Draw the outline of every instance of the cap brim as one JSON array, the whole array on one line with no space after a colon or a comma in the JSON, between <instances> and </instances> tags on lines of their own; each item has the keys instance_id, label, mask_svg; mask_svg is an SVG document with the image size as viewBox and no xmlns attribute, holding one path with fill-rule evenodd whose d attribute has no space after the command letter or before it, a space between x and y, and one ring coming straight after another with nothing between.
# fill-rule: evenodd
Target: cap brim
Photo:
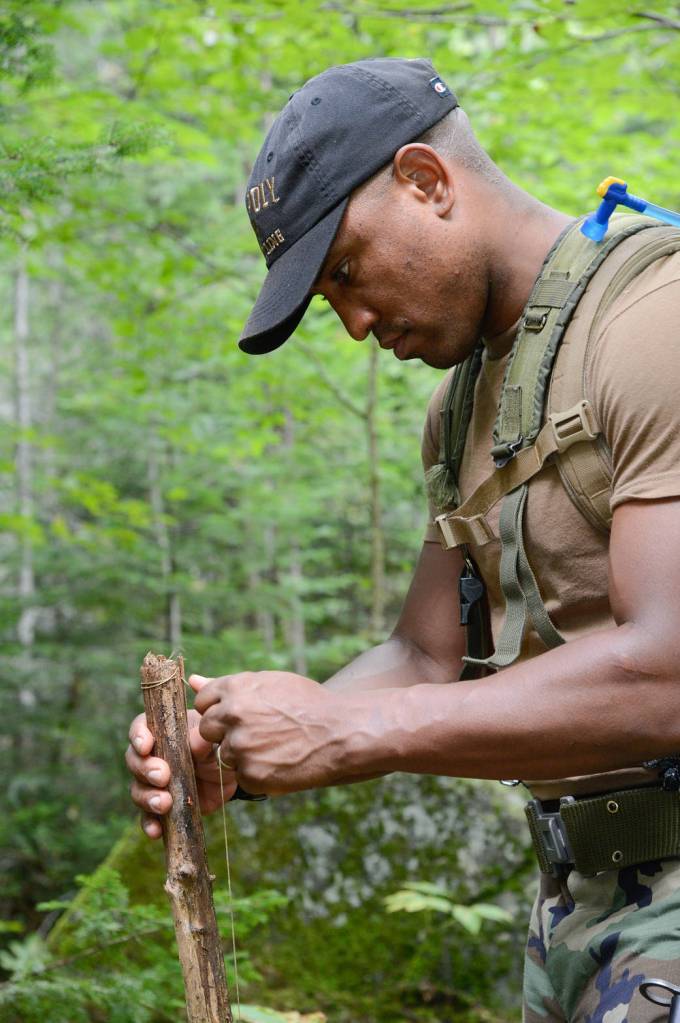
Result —
<instances>
[{"instance_id":1,"label":"cap brim","mask_svg":"<svg viewBox=\"0 0 680 1023\"><path fill-rule=\"evenodd\" d=\"M341 202L276 260L268 272L239 341L239 347L248 354L263 354L273 351L284 343L293 332L303 317L310 300L309 292L319 273L336 234L349 199L345 197Z\"/></svg>"}]
</instances>

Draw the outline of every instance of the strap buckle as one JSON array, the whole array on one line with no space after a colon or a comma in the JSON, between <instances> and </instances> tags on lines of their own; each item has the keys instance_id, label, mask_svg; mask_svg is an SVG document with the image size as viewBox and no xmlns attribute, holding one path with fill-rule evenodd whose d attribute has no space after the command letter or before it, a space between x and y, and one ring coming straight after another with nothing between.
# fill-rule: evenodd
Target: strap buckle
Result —
<instances>
[{"instance_id":1,"label":"strap buckle","mask_svg":"<svg viewBox=\"0 0 680 1023\"><path fill-rule=\"evenodd\" d=\"M540 842L543 853L550 865L554 876L560 877L565 866L574 864L574 855L565 826L559 811L551 812L544 811L540 800L534 799L529 802L535 814L536 839ZM574 797L567 796L560 799L560 806L567 802L575 802Z\"/></svg>"},{"instance_id":2,"label":"strap buckle","mask_svg":"<svg viewBox=\"0 0 680 1023\"><path fill-rule=\"evenodd\" d=\"M514 441L504 442L494 446L491 451L491 456L497 469L501 469L513 459L522 446L524 439L521 435Z\"/></svg>"},{"instance_id":3,"label":"strap buckle","mask_svg":"<svg viewBox=\"0 0 680 1023\"><path fill-rule=\"evenodd\" d=\"M548 417L548 421L551 425L557 452L561 454L574 444L584 441L592 441L599 435L600 430L594 416L590 402L586 400L582 400L572 408L563 412L551 413Z\"/></svg>"},{"instance_id":4,"label":"strap buckle","mask_svg":"<svg viewBox=\"0 0 680 1023\"><path fill-rule=\"evenodd\" d=\"M524 316L522 325L525 330L532 332L541 332L545 326L548 318L548 312L540 313L533 312L535 313L528 313Z\"/></svg>"}]
</instances>

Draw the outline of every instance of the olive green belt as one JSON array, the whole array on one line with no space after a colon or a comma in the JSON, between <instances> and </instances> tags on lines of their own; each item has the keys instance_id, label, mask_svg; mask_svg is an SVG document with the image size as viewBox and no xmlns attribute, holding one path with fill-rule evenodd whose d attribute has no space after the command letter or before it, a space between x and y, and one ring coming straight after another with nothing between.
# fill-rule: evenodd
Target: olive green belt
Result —
<instances>
[{"instance_id":1,"label":"olive green belt","mask_svg":"<svg viewBox=\"0 0 680 1023\"><path fill-rule=\"evenodd\" d=\"M534 847L541 871L556 876L563 876L572 867L585 876L612 869L619 869L652 860L680 856L680 793L662 790L661 786L646 786L587 798L562 797L559 802L559 809L548 813L539 800L531 800L525 808Z\"/></svg>"}]
</instances>

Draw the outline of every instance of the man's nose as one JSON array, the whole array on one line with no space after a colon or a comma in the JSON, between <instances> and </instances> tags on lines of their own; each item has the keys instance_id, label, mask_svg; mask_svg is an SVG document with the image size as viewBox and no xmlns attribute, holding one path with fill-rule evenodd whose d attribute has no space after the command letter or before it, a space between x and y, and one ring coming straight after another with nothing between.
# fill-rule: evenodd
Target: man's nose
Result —
<instances>
[{"instance_id":1,"label":"man's nose","mask_svg":"<svg viewBox=\"0 0 680 1023\"><path fill-rule=\"evenodd\" d=\"M354 340L364 341L378 321L378 314L369 307L361 304L344 304L335 308L347 332Z\"/></svg>"}]
</instances>

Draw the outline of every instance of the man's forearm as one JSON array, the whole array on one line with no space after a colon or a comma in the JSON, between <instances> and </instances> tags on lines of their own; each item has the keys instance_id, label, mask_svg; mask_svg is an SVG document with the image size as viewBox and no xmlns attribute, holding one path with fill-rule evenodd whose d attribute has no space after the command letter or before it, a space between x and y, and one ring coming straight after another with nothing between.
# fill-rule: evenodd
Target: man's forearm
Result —
<instances>
[{"instance_id":1,"label":"man's forearm","mask_svg":"<svg viewBox=\"0 0 680 1023\"><path fill-rule=\"evenodd\" d=\"M410 641L395 634L383 643L364 652L326 681L325 686L330 690L356 693L371 690L399 688L410 686L420 683L441 684L453 681L459 677L461 662L451 665L441 665Z\"/></svg>"},{"instance_id":2,"label":"man's forearm","mask_svg":"<svg viewBox=\"0 0 680 1023\"><path fill-rule=\"evenodd\" d=\"M487 778L520 777L536 779L593 773L640 764L643 760L680 750L680 720L676 712L678 681L653 669L654 655L646 650L647 641L631 626L609 629L570 643L483 680L440 686L424 683L408 689L347 694L347 716L353 731L346 738L344 774L401 771Z\"/></svg>"}]
</instances>

